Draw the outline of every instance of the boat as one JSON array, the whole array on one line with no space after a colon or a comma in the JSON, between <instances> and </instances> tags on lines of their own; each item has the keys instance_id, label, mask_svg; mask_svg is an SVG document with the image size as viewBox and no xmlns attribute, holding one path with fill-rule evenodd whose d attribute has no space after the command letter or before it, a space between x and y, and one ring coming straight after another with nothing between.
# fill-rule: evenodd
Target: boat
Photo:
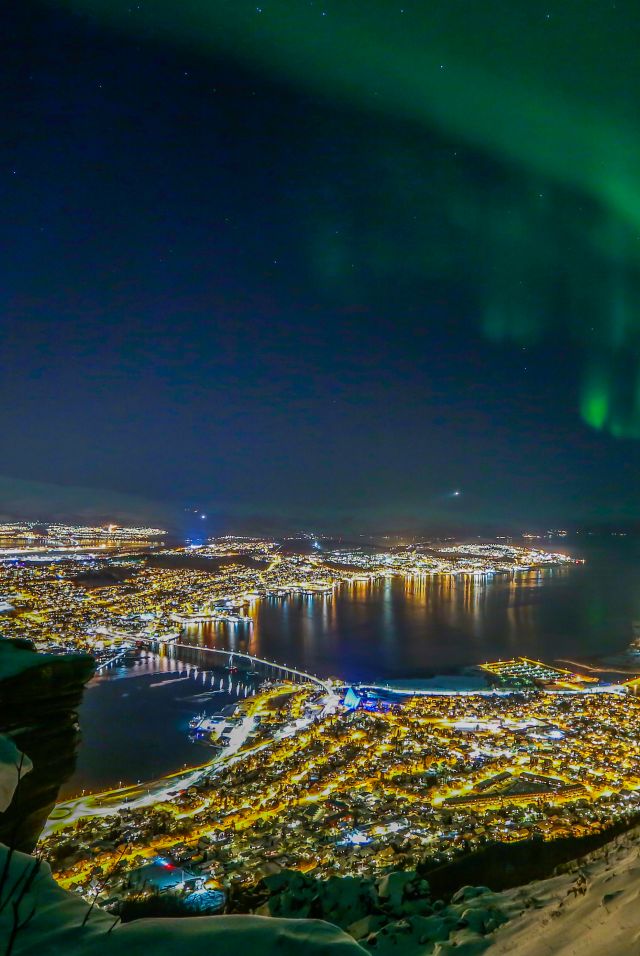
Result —
<instances>
[{"instance_id":1,"label":"boat","mask_svg":"<svg viewBox=\"0 0 640 956\"><path fill-rule=\"evenodd\" d=\"M229 663L226 665L225 670L230 673L238 673L239 669L234 663L234 658L232 654L229 659Z\"/></svg>"},{"instance_id":2,"label":"boat","mask_svg":"<svg viewBox=\"0 0 640 956\"><path fill-rule=\"evenodd\" d=\"M189 722L189 727L193 730L198 729L202 723L206 719L206 715L204 712L200 714L193 717Z\"/></svg>"}]
</instances>

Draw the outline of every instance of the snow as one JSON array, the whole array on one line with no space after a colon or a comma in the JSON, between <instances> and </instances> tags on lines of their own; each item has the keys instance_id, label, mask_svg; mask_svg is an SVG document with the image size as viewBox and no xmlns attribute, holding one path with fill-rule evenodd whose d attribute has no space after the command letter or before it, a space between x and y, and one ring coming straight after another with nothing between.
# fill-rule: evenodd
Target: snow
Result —
<instances>
[{"instance_id":1,"label":"snow","mask_svg":"<svg viewBox=\"0 0 640 956\"><path fill-rule=\"evenodd\" d=\"M331 877L323 881L296 871L283 871L265 878L264 882L272 894L258 911L266 915L304 918L313 913L333 922L344 929L358 941L365 952L411 956L443 956L448 947L455 947L456 954L474 954L484 952L491 943L490 934L507 918L498 906L499 894L493 893L485 887L467 887L460 891L449 904L430 898L428 883L412 871L393 871L377 881L366 877Z\"/></svg>"},{"instance_id":2,"label":"snow","mask_svg":"<svg viewBox=\"0 0 640 956\"><path fill-rule=\"evenodd\" d=\"M502 893L504 911L511 911L512 920L496 933L491 948L486 952L492 956L577 956L627 956L636 951L640 934L640 827L616 839L591 855L570 865L562 875Z\"/></svg>"},{"instance_id":3,"label":"snow","mask_svg":"<svg viewBox=\"0 0 640 956\"><path fill-rule=\"evenodd\" d=\"M21 753L10 738L0 735L0 812L6 811L11 803L16 788L20 778L32 770L34 766L29 758Z\"/></svg>"},{"instance_id":4,"label":"snow","mask_svg":"<svg viewBox=\"0 0 640 956\"><path fill-rule=\"evenodd\" d=\"M326 956L362 956L362 950L354 940L338 928L322 921L277 919L254 916L227 916L172 919L144 919L114 926L114 917L94 907L83 926L88 907L82 899L64 890L54 882L47 864L42 864L18 908L20 919L25 921L35 904L34 917L18 932L11 956L84 956L150 956L210 956L215 953L225 956L236 953L240 956ZM36 861L24 854L14 853L11 858L9 875L0 891L0 906L7 898L8 890L22 874L28 874ZM0 911L0 940L8 940L11 930L14 908L7 904ZM6 847L0 847L0 873L7 857Z\"/></svg>"},{"instance_id":5,"label":"snow","mask_svg":"<svg viewBox=\"0 0 640 956\"><path fill-rule=\"evenodd\" d=\"M276 892L260 910L283 916L304 915L312 909L344 926L366 952L402 956L585 956L626 956L636 951L640 933L640 826L618 837L590 855L559 867L560 875L496 894L486 887L462 887L448 904L430 898L413 873L391 872L378 882L373 893L377 900L374 912L368 911L367 880L329 880L314 889L312 878L283 872L266 880Z\"/></svg>"},{"instance_id":6,"label":"snow","mask_svg":"<svg viewBox=\"0 0 640 956\"><path fill-rule=\"evenodd\" d=\"M12 956L133 956L175 956L203 956L216 952L223 956L237 952L243 956L300 956L363 956L363 952L404 956L628 956L640 936L640 828L619 837L587 858L563 866L561 875L497 894L485 887L462 887L449 903L429 899L427 886L412 873L390 873L377 884L378 913L369 913L372 883L360 878L331 878L321 886L321 909L326 917L329 912L348 932L322 920L304 918L318 896L307 876L282 872L267 879L280 891L261 911L278 915L204 917L176 919L143 919L124 925L116 924L112 916L95 907L83 926L88 909L86 902L55 884L47 864L42 864L18 910L22 917L28 916L35 902L35 915L17 935ZM8 888L34 866L34 859L19 852L11 855L8 877L0 888L0 940L9 938L14 909L8 903ZM7 848L0 846L0 874L7 858ZM287 918L294 911L302 918Z\"/></svg>"}]
</instances>

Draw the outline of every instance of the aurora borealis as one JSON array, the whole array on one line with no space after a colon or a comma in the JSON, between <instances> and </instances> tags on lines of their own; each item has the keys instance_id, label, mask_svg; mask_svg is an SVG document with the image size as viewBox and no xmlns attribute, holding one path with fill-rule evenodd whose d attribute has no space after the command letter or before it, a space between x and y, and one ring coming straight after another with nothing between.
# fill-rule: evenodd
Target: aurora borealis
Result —
<instances>
[{"instance_id":1,"label":"aurora borealis","mask_svg":"<svg viewBox=\"0 0 640 956\"><path fill-rule=\"evenodd\" d=\"M50 0L15 15L17 35L34 34L31 79L18 79L16 152L5 165L38 169L28 116L43 116L53 154L51 193L9 181L20 202L34 202L17 238L28 246L27 233L58 219L62 246L74 248L55 278L36 269L43 295L53 288L75 347L85 334L77 312L101 317L103 338L79 353L105 356L93 371L113 416L109 426L102 405L93 416L104 442L133 428L113 383L139 372L140 401L130 406L141 427L152 418L150 390L161 408L150 458L163 468L157 440L164 430L189 461L196 455L219 476L209 499L201 480L197 499L227 501L236 491L247 508L286 510L309 480L321 499L334 472L315 452L337 459L340 508L378 510L392 498L428 516L451 487L468 487L467 467L479 477L458 510L497 516L512 476L527 501L550 479L557 499L551 511L597 514L603 493L606 513L634 514L634 496L627 483L640 433L640 64L636 51L640 12L627 2L389 2L352 0ZM85 482L95 484L103 474L119 492L145 491L92 448ZM266 464L263 483L254 484L245 473L252 449ZM409 454L417 454L412 475L393 475L391 466ZM205 445L184 438L193 420L204 430ZM23 316L23 288L11 294L11 315ZM87 294L68 292L79 276L90 276ZM575 490L570 481L589 472L592 484ZM72 441L85 441L92 427L84 420ZM17 472L32 480L35 454ZM300 461L290 468L288 442L298 449ZM153 494L165 498L170 490L158 482ZM288 475L297 488L281 498ZM43 308L36 293L26 310ZM432 449L449 449L436 464Z\"/></svg>"},{"instance_id":2,"label":"aurora borealis","mask_svg":"<svg viewBox=\"0 0 640 956\"><path fill-rule=\"evenodd\" d=\"M552 321L544 295L566 295L564 330L584 356L578 401L584 421L617 437L640 438L639 283L640 184L638 106L640 71L637 54L640 13L628 4L571 1L558 4L450 1L364 4L359 0L304 2L285 0L214 2L207 0L164 0L149 7L108 0L71 0L71 5L141 33L159 34L210 53L234 56L336 102L414 123L418 130L434 127L505 167L505 177L514 169L527 171L530 182L485 203L459 195L455 178L443 185L453 200L449 215L455 233L480 229L493 246L492 263L478 263L480 271L491 268L496 274L480 303L484 331L491 337L529 343L545 335ZM604 287L595 304L582 276L591 273L594 257L601 268ZM545 232L557 231L559 216L564 241L546 248ZM381 249L382 268L394 266L394 248ZM410 159L418 169L424 160L418 148ZM417 190L414 200L425 208L429 200ZM402 178L402 156L395 175Z\"/></svg>"}]
</instances>

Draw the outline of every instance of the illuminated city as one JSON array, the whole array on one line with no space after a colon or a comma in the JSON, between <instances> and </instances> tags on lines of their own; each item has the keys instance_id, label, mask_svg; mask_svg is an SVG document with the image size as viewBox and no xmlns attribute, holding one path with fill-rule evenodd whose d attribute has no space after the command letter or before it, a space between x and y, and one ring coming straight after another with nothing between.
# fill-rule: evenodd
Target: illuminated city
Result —
<instances>
[{"instance_id":1,"label":"illuminated city","mask_svg":"<svg viewBox=\"0 0 640 956\"><path fill-rule=\"evenodd\" d=\"M398 0L20 0L3 5L0 248L0 956L598 956L638 956L640 908L640 6L628 0Z\"/></svg>"},{"instance_id":2,"label":"illuminated city","mask_svg":"<svg viewBox=\"0 0 640 956\"><path fill-rule=\"evenodd\" d=\"M97 889L106 898L132 892L129 874L161 853L175 866L188 867L211 888L228 891L231 885L253 886L264 876L288 867L320 875L382 875L390 866L412 869L428 856L445 861L488 842L589 835L638 810L640 803L640 752L636 734L640 703L618 686L563 690L533 684L528 687L466 693L400 694L382 689L334 687L329 695L314 687L278 685L238 706L233 720L242 732L203 771L141 787L84 798L59 806L52 816L43 845L62 884L91 896Z\"/></svg>"},{"instance_id":3,"label":"illuminated city","mask_svg":"<svg viewBox=\"0 0 640 956\"><path fill-rule=\"evenodd\" d=\"M79 528L54 526L39 536L26 526L0 526L4 547L0 555L0 607L4 636L31 638L40 650L79 650L104 653L137 640L174 641L181 626L209 621L227 621L251 625L251 602L266 595L331 594L340 584L390 577L515 575L531 570L575 564L577 560L562 554L504 544L419 545L395 548L391 551L345 549L296 553L275 540L227 537L214 539L203 545L169 549L150 542L166 533L152 528Z\"/></svg>"},{"instance_id":4,"label":"illuminated city","mask_svg":"<svg viewBox=\"0 0 640 956\"><path fill-rule=\"evenodd\" d=\"M391 866L412 869L426 859L447 861L487 843L591 835L639 810L640 758L635 731L640 705L632 687L523 657L479 664L484 688L415 690L320 679L277 663L267 680L255 671L259 658L230 653L226 670L245 678L250 693L223 716L193 718L195 733L210 744L210 756L200 768L61 803L51 816L42 844L61 885L110 900L141 896L136 874L160 855L172 866L186 868L200 885L224 895L233 887L254 888L264 875L292 868L324 878L337 874L379 876ZM4 636L32 639L42 652L90 651L107 668L144 647L177 662L192 625L211 620L251 629L254 603L267 596L314 595L325 600L348 583L392 577L451 576L479 580L581 563L565 554L499 542L420 542L379 550L370 546L326 548L316 536L282 540L246 536L214 538L202 545L166 546L159 529L56 527L36 536L28 526L2 528L5 549L0 567ZM224 671L222 659L195 665L212 687ZM33 551L17 548L22 538L31 540Z\"/></svg>"}]
</instances>

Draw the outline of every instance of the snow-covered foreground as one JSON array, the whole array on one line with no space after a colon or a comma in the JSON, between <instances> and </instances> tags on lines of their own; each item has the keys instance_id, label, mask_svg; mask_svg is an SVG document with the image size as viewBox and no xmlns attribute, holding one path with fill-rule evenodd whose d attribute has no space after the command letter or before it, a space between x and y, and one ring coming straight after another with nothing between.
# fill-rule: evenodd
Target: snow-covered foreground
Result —
<instances>
[{"instance_id":1,"label":"snow-covered foreground","mask_svg":"<svg viewBox=\"0 0 640 956\"><path fill-rule=\"evenodd\" d=\"M640 828L635 828L587 857L563 866L561 875L497 894L483 887L463 887L448 905L431 899L414 874L394 872L379 883L377 912L356 918L365 888L354 878L332 881L323 890L329 902L323 912L328 919L335 917L348 932L323 920L280 918L273 916L222 916L173 919L142 919L126 925L57 885L47 865L0 845L0 949L11 956L143 956L199 956L203 954L254 956L299 956L300 952L313 956L362 956L363 952L403 956L629 956L640 949ZM20 754L6 738L0 738L0 811L6 807L16 784ZM305 898L285 887L275 912L287 917Z\"/></svg>"},{"instance_id":2,"label":"snow-covered foreground","mask_svg":"<svg viewBox=\"0 0 640 956\"><path fill-rule=\"evenodd\" d=\"M58 887L45 863L39 868L22 899L19 891L33 870L34 858L18 853L12 855L6 878L0 888L0 940L10 940L16 915L18 927L11 954L17 956L146 956L152 951L156 956L197 956L214 953L270 956L306 953L310 956L362 956L363 952L412 956L527 956L627 956L637 951L640 938L640 834L637 830L612 842L589 858L571 865L564 875L498 894L475 888L462 889L452 903L428 915L408 911L403 918L370 917L360 940L323 920L273 918L265 916L228 916L173 919L144 919L123 925L96 907L87 915L89 908L81 898ZM390 899L401 892L406 874L393 874L389 889ZM4 871L7 849L0 846L0 874ZM347 893L341 907L348 905Z\"/></svg>"},{"instance_id":3,"label":"snow-covered foreground","mask_svg":"<svg viewBox=\"0 0 640 956\"><path fill-rule=\"evenodd\" d=\"M569 865L569 872L554 878L532 883L525 887L503 893L502 909L513 918L496 933L488 953L492 956L548 956L629 956L640 951L640 827L625 833L588 857Z\"/></svg>"},{"instance_id":4,"label":"snow-covered foreground","mask_svg":"<svg viewBox=\"0 0 640 956\"><path fill-rule=\"evenodd\" d=\"M313 956L334 953L338 956L362 953L356 943L338 928L321 921L284 920L251 916L198 917L181 919L150 919L114 926L114 918L95 907L84 923L89 908L83 900L60 888L54 881L46 864L40 868L24 896L20 899L20 889L34 867L34 859L23 854L13 854L8 879L0 890L0 938L4 947L11 941L17 904L18 929L11 949L2 949L14 956L121 956L204 956L233 954L239 956L298 956L303 953ZM24 873L25 877L5 906L10 887ZM0 858L0 869L4 866L7 851L3 846Z\"/></svg>"}]
</instances>

